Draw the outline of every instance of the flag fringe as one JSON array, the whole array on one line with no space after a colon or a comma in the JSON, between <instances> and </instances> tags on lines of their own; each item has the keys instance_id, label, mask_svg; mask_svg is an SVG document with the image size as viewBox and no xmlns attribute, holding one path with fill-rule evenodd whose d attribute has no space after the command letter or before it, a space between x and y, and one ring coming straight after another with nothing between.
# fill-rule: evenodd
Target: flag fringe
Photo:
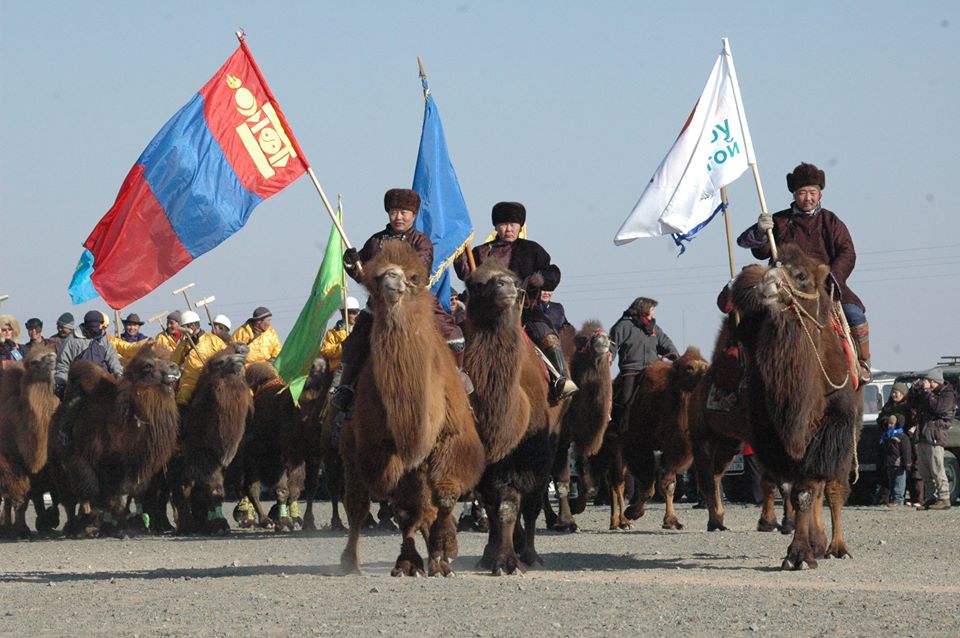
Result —
<instances>
[{"instance_id":1,"label":"flag fringe","mask_svg":"<svg viewBox=\"0 0 960 638\"><path fill-rule=\"evenodd\" d=\"M467 239L453 252L449 258L442 262L431 277L428 286L431 288L441 279L443 275L456 259L463 253L466 248L474 238L474 233L472 229Z\"/></svg>"}]
</instances>

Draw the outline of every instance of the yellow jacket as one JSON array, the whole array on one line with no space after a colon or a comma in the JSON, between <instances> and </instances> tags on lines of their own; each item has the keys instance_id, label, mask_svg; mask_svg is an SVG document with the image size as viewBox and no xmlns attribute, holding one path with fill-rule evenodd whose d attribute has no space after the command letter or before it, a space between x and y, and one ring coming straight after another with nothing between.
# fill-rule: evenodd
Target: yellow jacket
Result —
<instances>
[{"instance_id":1,"label":"yellow jacket","mask_svg":"<svg viewBox=\"0 0 960 638\"><path fill-rule=\"evenodd\" d=\"M119 355L122 364L125 368L139 351L149 340L146 339L136 342L128 342L112 335L108 335L108 339Z\"/></svg>"},{"instance_id":2,"label":"yellow jacket","mask_svg":"<svg viewBox=\"0 0 960 638\"><path fill-rule=\"evenodd\" d=\"M335 326L327 330L324 336L319 354L326 360L331 371L335 370L338 368L343 356L343 350L342 345L348 334L347 330L341 326L342 322L338 321Z\"/></svg>"},{"instance_id":3,"label":"yellow jacket","mask_svg":"<svg viewBox=\"0 0 960 638\"><path fill-rule=\"evenodd\" d=\"M247 323L245 323L233 333L232 337L234 341L249 345L250 351L246 363L248 367L253 363L263 361L271 361L279 355L282 345L276 332L272 326L255 338L253 328Z\"/></svg>"},{"instance_id":4,"label":"yellow jacket","mask_svg":"<svg viewBox=\"0 0 960 638\"><path fill-rule=\"evenodd\" d=\"M178 345L178 341L165 330L164 330L155 338L154 353L159 357L166 358L170 358L172 354Z\"/></svg>"},{"instance_id":5,"label":"yellow jacket","mask_svg":"<svg viewBox=\"0 0 960 638\"><path fill-rule=\"evenodd\" d=\"M182 369L176 396L177 404L185 405L189 402L203 370L205 363L217 353L227 347L223 340L214 335L204 332L200 336L195 347L190 339L185 337L179 342L170 359Z\"/></svg>"}]
</instances>

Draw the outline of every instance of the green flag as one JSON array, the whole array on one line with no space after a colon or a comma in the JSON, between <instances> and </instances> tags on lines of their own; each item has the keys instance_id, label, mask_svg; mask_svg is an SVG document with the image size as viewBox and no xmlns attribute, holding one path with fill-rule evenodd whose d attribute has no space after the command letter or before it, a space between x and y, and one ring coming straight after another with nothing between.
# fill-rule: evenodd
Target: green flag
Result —
<instances>
[{"instance_id":1,"label":"green flag","mask_svg":"<svg viewBox=\"0 0 960 638\"><path fill-rule=\"evenodd\" d=\"M319 353L328 320L338 309L342 302L342 292L344 287L343 250L341 238L334 225L331 230L322 263L313 285L311 293L275 362L279 374L288 385L295 402L298 402L313 362ZM342 224L342 209L338 206L337 215Z\"/></svg>"}]
</instances>

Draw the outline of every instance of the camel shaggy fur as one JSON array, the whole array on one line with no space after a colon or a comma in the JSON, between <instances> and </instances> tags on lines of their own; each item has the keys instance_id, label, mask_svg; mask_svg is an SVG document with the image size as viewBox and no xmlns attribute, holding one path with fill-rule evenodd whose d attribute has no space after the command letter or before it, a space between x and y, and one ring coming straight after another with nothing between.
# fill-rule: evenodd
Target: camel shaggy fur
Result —
<instances>
[{"instance_id":1,"label":"camel shaggy fur","mask_svg":"<svg viewBox=\"0 0 960 638\"><path fill-rule=\"evenodd\" d=\"M490 533L480 564L496 574L514 574L521 568L520 562L530 565L543 562L535 550L535 525L542 506L542 498L555 456L561 419L569 399L553 405L548 402L548 381L542 363L520 325L519 289L516 275L489 260L468 277L469 300L467 311L464 367L476 388L471 397L488 464L478 488L490 522Z\"/></svg>"},{"instance_id":2,"label":"camel shaggy fur","mask_svg":"<svg viewBox=\"0 0 960 638\"><path fill-rule=\"evenodd\" d=\"M753 439L747 395L742 389L733 389L738 383L739 368L738 351L730 351L731 336L737 328L738 319L732 315L724 318L714 349L711 366L695 390L691 401L690 422L690 433L698 484L708 509L707 531L724 531L724 508L721 496L721 479L744 443L751 444ZM777 485L765 475L762 482L764 498L756 530L764 532L778 530L785 534L792 533L794 526L793 504L787 492L784 496L784 509L782 521L777 523L775 501ZM727 388L718 387L718 382Z\"/></svg>"},{"instance_id":3,"label":"camel shaggy fur","mask_svg":"<svg viewBox=\"0 0 960 638\"><path fill-rule=\"evenodd\" d=\"M183 425L184 433L174 475L173 503L177 511L177 533L228 533L230 528L222 512L224 493L224 471L236 455L253 410L253 401L244 376L245 364L249 349L244 343L234 343L207 360L186 412Z\"/></svg>"},{"instance_id":4,"label":"camel shaggy fur","mask_svg":"<svg viewBox=\"0 0 960 638\"><path fill-rule=\"evenodd\" d=\"M629 411L629 424L622 441L623 457L636 482L639 500L625 511L625 517L633 520L643 515L646 501L653 496L657 479L666 504L662 527L666 529L684 529L676 515L673 498L676 485L676 476L686 470L693 461L688 426L690 396L709 366L696 347L689 347L675 362L656 361L645 367ZM655 450L661 450L659 464L655 459Z\"/></svg>"},{"instance_id":5,"label":"camel shaggy fur","mask_svg":"<svg viewBox=\"0 0 960 638\"><path fill-rule=\"evenodd\" d=\"M559 515L554 514L548 499L543 500L547 527L558 531L573 532L579 529L573 515L583 511L592 488L587 461L600 450L610 417L612 394L610 338L597 320L585 322L574 338L574 351L570 359L571 380L581 389L571 397L569 407L562 420L557 451L551 473L556 488L559 504ZM577 497L572 504L569 497L570 487L570 473L569 451L571 444L580 479Z\"/></svg>"},{"instance_id":6,"label":"camel shaggy fur","mask_svg":"<svg viewBox=\"0 0 960 638\"><path fill-rule=\"evenodd\" d=\"M364 266L364 284L369 293L373 312L370 355L357 381L355 405L351 419L344 422L340 443L346 482L345 503L350 529L348 542L340 561L345 572L360 571L359 536L373 496L391 500L404 539L392 575L422 575L425 565L415 546L415 533L422 530L427 540L430 576L452 574L451 562L457 555L456 526L452 511L460 496L475 486L484 468L484 451L452 353L436 328L427 273L421 259L406 242L386 242L381 252Z\"/></svg>"},{"instance_id":7,"label":"camel shaggy fur","mask_svg":"<svg viewBox=\"0 0 960 638\"><path fill-rule=\"evenodd\" d=\"M122 380L118 382L101 367L89 361L79 360L72 364L63 401L55 414L49 438L57 482L68 517L65 532L69 535L108 533L123 534L126 523L124 495L138 495L146 484L170 459L175 449L179 420L173 387L180 375L176 364L155 356L150 347L144 347L127 367ZM72 431L72 440L66 448L59 435L62 430ZM96 510L103 510L102 528L98 523ZM78 501L82 507L80 519L75 511Z\"/></svg>"},{"instance_id":8,"label":"camel shaggy fur","mask_svg":"<svg viewBox=\"0 0 960 638\"><path fill-rule=\"evenodd\" d=\"M746 379L754 448L758 461L776 481L792 485L791 497L796 511L796 530L781 566L784 570L816 567L818 556L848 557L849 553L841 529L841 507L849 492L848 478L863 416L862 387L856 387L855 358L839 331L842 323L827 287L830 268L811 259L794 245L782 246L778 265L742 272L733 285L733 303L742 318L736 332L746 354ZM825 494L829 503L834 529L828 547L822 519L822 503Z\"/></svg>"},{"instance_id":9,"label":"camel shaggy fur","mask_svg":"<svg viewBox=\"0 0 960 638\"><path fill-rule=\"evenodd\" d=\"M47 466L49 429L52 417L59 403L54 391L54 373L56 354L52 349L38 347L32 349L24 361L9 364L0 382L0 498L7 500L7 505L13 510L14 520L8 522L7 534L23 538L29 535L25 517L32 481Z\"/></svg>"}]
</instances>

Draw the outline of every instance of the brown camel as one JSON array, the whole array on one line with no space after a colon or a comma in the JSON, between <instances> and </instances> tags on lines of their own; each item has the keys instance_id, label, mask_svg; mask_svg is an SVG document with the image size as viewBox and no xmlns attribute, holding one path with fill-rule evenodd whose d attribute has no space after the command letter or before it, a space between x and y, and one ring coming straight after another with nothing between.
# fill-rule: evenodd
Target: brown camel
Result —
<instances>
[{"instance_id":1,"label":"brown camel","mask_svg":"<svg viewBox=\"0 0 960 638\"><path fill-rule=\"evenodd\" d=\"M781 246L779 265L742 271L733 285L733 304L742 319L735 332L746 358L746 384L753 435L753 447L758 461L775 481L792 485L791 497L796 511L796 530L781 566L784 570L817 567L817 557L849 557L841 526L841 508L849 492L848 478L857 442L863 407L862 392L855 375L856 357L849 342L842 337L843 318L828 288L829 266L814 261L794 245ZM821 505L825 494L829 503L834 530L828 547L824 530Z\"/></svg>"},{"instance_id":2,"label":"brown camel","mask_svg":"<svg viewBox=\"0 0 960 638\"><path fill-rule=\"evenodd\" d=\"M547 527L558 531L575 532L578 528L573 515L583 511L593 487L588 469L588 459L599 451L609 422L612 398L610 338L596 320L585 322L575 338L574 351L570 359L571 380L581 389L571 397L569 406L562 421L556 455L551 473L556 488L559 504L559 515L555 514L548 499L544 498L544 510ZM569 450L571 443L580 478L578 497L571 503L569 496L570 488L570 473Z\"/></svg>"},{"instance_id":3,"label":"brown camel","mask_svg":"<svg viewBox=\"0 0 960 638\"><path fill-rule=\"evenodd\" d=\"M25 360L8 365L0 382L0 496L13 511L15 519L5 521L9 527L4 530L8 535L24 538L30 536L25 517L32 483L47 464L49 430L52 417L60 402L54 393L55 351L44 347L32 348Z\"/></svg>"},{"instance_id":4,"label":"brown camel","mask_svg":"<svg viewBox=\"0 0 960 638\"><path fill-rule=\"evenodd\" d=\"M364 284L370 295L374 321L371 334L371 353L359 377L352 419L344 421L340 442L346 482L345 504L350 528L349 539L340 561L346 572L360 572L359 543L360 530L368 512L372 496L391 500L403 537L402 545L392 575L422 575L425 565L415 546L415 534L422 530L427 540L430 576L452 574L451 562L457 555L456 526L452 511L460 496L475 486L484 469L484 452L454 358L436 327L425 264L406 242L385 242L382 251L364 266Z\"/></svg>"},{"instance_id":5,"label":"brown camel","mask_svg":"<svg viewBox=\"0 0 960 638\"><path fill-rule=\"evenodd\" d=\"M724 508L721 495L721 480L743 443L751 444L752 432L746 394L738 387L743 378L739 362L739 350L729 336L736 329L737 319L732 315L725 318L716 342L711 365L693 393L690 415L690 433L698 484L708 509L708 531L724 531ZM784 490L784 511L782 521L778 524L775 510L776 484L765 475L762 482L764 498L756 530L764 532L778 530L785 534L792 533L794 528L793 506L788 491Z\"/></svg>"},{"instance_id":6,"label":"brown camel","mask_svg":"<svg viewBox=\"0 0 960 638\"><path fill-rule=\"evenodd\" d=\"M623 457L636 482L639 500L625 510L625 517L634 520L643 515L646 502L654 493L657 479L666 504L662 527L666 529L684 529L676 515L674 500L676 477L690 466L693 459L688 428L689 408L692 392L709 367L696 347L689 347L675 362L656 361L645 367L630 408L628 427L622 438ZM655 457L655 450L662 451L658 463Z\"/></svg>"},{"instance_id":7,"label":"brown camel","mask_svg":"<svg viewBox=\"0 0 960 638\"><path fill-rule=\"evenodd\" d=\"M305 427L300 407L294 403L292 395L271 363L264 361L251 364L244 375L254 397L253 417L245 434L240 449L227 470L227 482L235 484L238 493L248 498L253 510L238 508L234 516L241 528L256 525L281 531L292 531L303 522L297 520L297 500L303 488L304 467L307 450ZM260 499L261 485L269 486L274 492L277 505L276 521L265 513Z\"/></svg>"},{"instance_id":8,"label":"brown camel","mask_svg":"<svg viewBox=\"0 0 960 638\"><path fill-rule=\"evenodd\" d=\"M464 367L476 387L471 399L486 452L488 466L479 485L479 491L490 522L490 532L480 565L497 574L512 574L521 569L520 560L528 566L543 562L535 550L535 525L556 451L561 419L569 400L552 405L548 401L548 380L542 363L520 325L519 289L516 275L488 260L468 278L469 301L467 311Z\"/></svg>"},{"instance_id":9,"label":"brown camel","mask_svg":"<svg viewBox=\"0 0 960 638\"><path fill-rule=\"evenodd\" d=\"M245 364L249 349L244 343L233 343L213 356L206 363L184 416L184 437L175 462L173 500L177 513L177 533L197 532L211 534L227 533L231 530L221 508L224 496L224 471L237 453L247 425L252 417L253 401L244 376Z\"/></svg>"},{"instance_id":10,"label":"brown camel","mask_svg":"<svg viewBox=\"0 0 960 638\"><path fill-rule=\"evenodd\" d=\"M123 379L119 382L94 362L79 360L72 364L63 401L55 414L49 437L54 473L68 518L64 531L67 535L124 534L126 523L125 495L139 495L147 483L170 459L175 449L179 420L173 387L179 376L179 369L172 362L156 357L149 346L141 349L125 370ZM60 432L73 432L67 447L61 439ZM102 510L102 521L98 520L97 510ZM79 514L75 511L78 502L82 505Z\"/></svg>"},{"instance_id":11,"label":"brown camel","mask_svg":"<svg viewBox=\"0 0 960 638\"><path fill-rule=\"evenodd\" d=\"M329 447L324 447L322 429L326 406L330 388L333 380L333 371L329 370L326 359L318 358L313 362L309 376L300 397L300 407L302 415L305 440L305 477L304 492L306 503L303 518L303 530L317 530L313 509L313 505L319 486L321 468L323 466L329 482L329 468L324 467L325 453ZM339 521L339 501L342 496L342 487L334 497L332 489L330 491L335 517ZM333 446L339 463L339 432L337 444ZM342 478L342 465L340 465L338 477ZM345 529L341 522L338 529Z\"/></svg>"}]
</instances>

